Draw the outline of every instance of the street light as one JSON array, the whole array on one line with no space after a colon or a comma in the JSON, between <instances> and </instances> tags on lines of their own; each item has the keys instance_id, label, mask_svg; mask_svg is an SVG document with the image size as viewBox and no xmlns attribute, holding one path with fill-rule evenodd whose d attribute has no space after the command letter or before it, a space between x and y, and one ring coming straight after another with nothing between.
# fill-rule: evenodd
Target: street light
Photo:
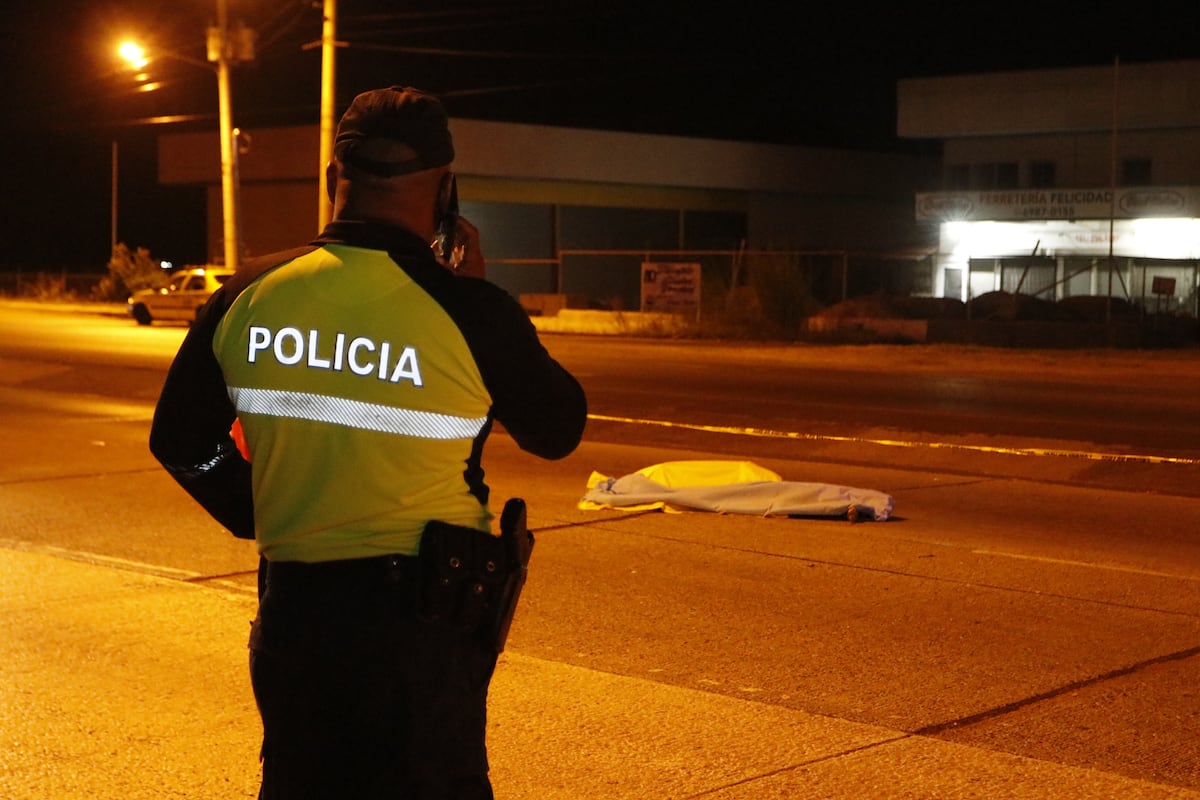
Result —
<instances>
[{"instance_id":1,"label":"street light","mask_svg":"<svg viewBox=\"0 0 1200 800\"><path fill-rule=\"evenodd\" d=\"M135 42L131 41L124 41L118 45L118 55L135 69L141 69L149 64L149 60L146 56L144 48Z\"/></svg>"},{"instance_id":2,"label":"street light","mask_svg":"<svg viewBox=\"0 0 1200 800\"><path fill-rule=\"evenodd\" d=\"M240 24L232 31L228 23L227 0L217 0L217 22L207 30L207 63L166 52L156 54L211 69L214 63L218 86L224 252L224 264L234 270L240 263L240 235L236 136L240 135L232 122L232 115L229 71L232 64L254 59L254 32ZM127 40L119 45L118 52L123 59L136 69L143 69L150 61L150 55L136 43Z\"/></svg>"}]
</instances>

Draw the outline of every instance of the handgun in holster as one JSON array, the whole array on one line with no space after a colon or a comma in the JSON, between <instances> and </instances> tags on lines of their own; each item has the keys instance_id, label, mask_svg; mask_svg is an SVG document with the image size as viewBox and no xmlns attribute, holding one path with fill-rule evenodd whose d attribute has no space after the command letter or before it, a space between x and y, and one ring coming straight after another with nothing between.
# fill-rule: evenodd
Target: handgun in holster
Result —
<instances>
[{"instance_id":1,"label":"handgun in holster","mask_svg":"<svg viewBox=\"0 0 1200 800\"><path fill-rule=\"evenodd\" d=\"M424 620L475 632L499 652L503 651L507 636L526 577L534 539L527 527L525 502L519 498L512 498L506 504L500 517L500 537L472 528L436 521L427 524L421 539L420 552L422 575L418 613Z\"/></svg>"},{"instance_id":2,"label":"handgun in holster","mask_svg":"<svg viewBox=\"0 0 1200 800\"><path fill-rule=\"evenodd\" d=\"M498 653L502 652L528 571L528 566L535 541L532 532L528 530L526 506L522 498L512 498L505 503L500 522L501 534L500 539L507 555L509 569L505 579L499 601L498 612L491 638Z\"/></svg>"}]
</instances>

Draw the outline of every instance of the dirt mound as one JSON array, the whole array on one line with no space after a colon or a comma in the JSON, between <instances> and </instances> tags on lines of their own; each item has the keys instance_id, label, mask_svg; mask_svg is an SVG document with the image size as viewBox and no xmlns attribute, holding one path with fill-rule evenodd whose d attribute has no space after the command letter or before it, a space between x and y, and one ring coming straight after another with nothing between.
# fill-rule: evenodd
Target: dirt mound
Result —
<instances>
[{"instance_id":1,"label":"dirt mound","mask_svg":"<svg viewBox=\"0 0 1200 800\"><path fill-rule=\"evenodd\" d=\"M921 297L899 297L893 299L892 306L898 317L906 319L966 319L966 306L962 301L951 298Z\"/></svg>"},{"instance_id":2,"label":"dirt mound","mask_svg":"<svg viewBox=\"0 0 1200 800\"><path fill-rule=\"evenodd\" d=\"M970 300L970 317L975 320L995 320L999 321L1034 320L1049 321L1058 317L1055 303L1027 295L997 291L983 294Z\"/></svg>"},{"instance_id":3,"label":"dirt mound","mask_svg":"<svg viewBox=\"0 0 1200 800\"><path fill-rule=\"evenodd\" d=\"M1121 298L1111 298L1111 310L1109 305L1110 301L1109 297L1093 296L1076 296L1061 299L1057 304L1062 318L1068 320L1093 323L1103 323L1108 320L1110 312L1113 319L1124 320L1136 318L1139 313L1137 307L1128 301Z\"/></svg>"}]
</instances>

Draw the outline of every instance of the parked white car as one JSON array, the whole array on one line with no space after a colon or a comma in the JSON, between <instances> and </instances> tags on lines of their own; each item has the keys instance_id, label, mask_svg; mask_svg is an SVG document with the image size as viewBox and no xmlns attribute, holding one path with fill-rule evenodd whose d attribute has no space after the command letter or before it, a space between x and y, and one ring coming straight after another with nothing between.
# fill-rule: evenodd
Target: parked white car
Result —
<instances>
[{"instance_id":1,"label":"parked white car","mask_svg":"<svg viewBox=\"0 0 1200 800\"><path fill-rule=\"evenodd\" d=\"M233 274L233 270L216 267L182 269L173 275L167 285L160 289L144 289L134 293L128 299L128 311L139 325L149 325L155 321L181 321L189 323L195 321L197 312L217 289Z\"/></svg>"}]
</instances>

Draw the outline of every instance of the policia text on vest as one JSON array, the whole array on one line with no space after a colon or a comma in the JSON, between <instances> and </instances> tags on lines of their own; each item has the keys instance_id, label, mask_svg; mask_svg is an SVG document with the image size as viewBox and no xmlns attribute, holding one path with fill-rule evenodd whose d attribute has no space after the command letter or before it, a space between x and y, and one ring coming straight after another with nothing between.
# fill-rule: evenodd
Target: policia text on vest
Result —
<instances>
[{"instance_id":1,"label":"policia text on vest","mask_svg":"<svg viewBox=\"0 0 1200 800\"><path fill-rule=\"evenodd\" d=\"M247 363L256 363L260 354L269 353L279 365L290 366L302 364L307 368L331 370L337 372L348 370L353 374L365 377L372 376L393 383L408 379L416 388L423 385L417 350L411 346L397 348L390 342L378 343L364 336L351 337L343 332L323 336L321 331L309 329L306 333L294 327L284 327L276 331L264 326L250 326Z\"/></svg>"}]
</instances>

